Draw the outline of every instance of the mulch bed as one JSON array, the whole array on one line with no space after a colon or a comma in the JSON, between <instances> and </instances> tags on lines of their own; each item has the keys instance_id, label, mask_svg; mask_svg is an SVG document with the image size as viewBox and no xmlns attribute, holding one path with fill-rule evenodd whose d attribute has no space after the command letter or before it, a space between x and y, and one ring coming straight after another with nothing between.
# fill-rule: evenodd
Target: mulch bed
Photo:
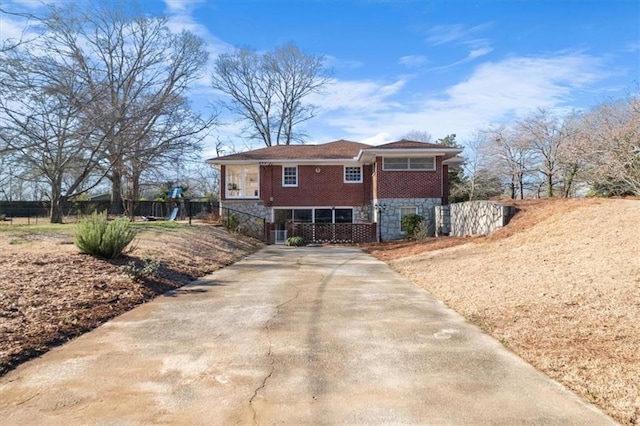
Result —
<instances>
[{"instance_id":1,"label":"mulch bed","mask_svg":"<svg viewBox=\"0 0 640 426\"><path fill-rule=\"evenodd\" d=\"M28 237L17 240L25 242L24 247L8 245L0 255L0 377L21 363L86 332L140 304L238 260L255 250L257 246L255 241L230 235L222 231L206 227L199 227L183 233L143 235L136 250L130 255L111 261L103 260L79 253L68 241L68 236L47 235L36 238ZM158 260L160 265L153 274L135 279L121 270L122 265L134 265L140 270L148 256Z\"/></svg>"}]
</instances>

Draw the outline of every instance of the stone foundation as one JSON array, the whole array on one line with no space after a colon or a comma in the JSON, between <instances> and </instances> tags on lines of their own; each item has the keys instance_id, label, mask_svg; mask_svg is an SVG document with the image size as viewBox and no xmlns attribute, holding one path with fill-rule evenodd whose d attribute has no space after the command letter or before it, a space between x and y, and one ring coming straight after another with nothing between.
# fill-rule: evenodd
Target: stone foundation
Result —
<instances>
[{"instance_id":1,"label":"stone foundation","mask_svg":"<svg viewBox=\"0 0 640 426\"><path fill-rule=\"evenodd\" d=\"M242 212L254 216L261 217L267 221L271 221L271 208L265 206L262 201L246 200L226 200L221 203L221 207Z\"/></svg>"},{"instance_id":2,"label":"stone foundation","mask_svg":"<svg viewBox=\"0 0 640 426\"><path fill-rule=\"evenodd\" d=\"M380 235L382 241L400 239L405 237L401 230L400 207L417 207L417 214L423 217L427 226L429 235L435 235L435 207L441 204L441 198L388 198L374 200L374 204L380 206L385 206L382 208L378 208L374 213L374 220L378 223Z\"/></svg>"}]
</instances>

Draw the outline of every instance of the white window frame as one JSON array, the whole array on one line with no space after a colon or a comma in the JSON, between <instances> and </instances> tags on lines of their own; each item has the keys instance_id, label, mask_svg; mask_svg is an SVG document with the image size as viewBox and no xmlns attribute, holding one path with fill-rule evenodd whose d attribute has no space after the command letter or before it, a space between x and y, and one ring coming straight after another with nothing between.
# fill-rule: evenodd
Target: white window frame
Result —
<instances>
[{"instance_id":1,"label":"white window frame","mask_svg":"<svg viewBox=\"0 0 640 426\"><path fill-rule=\"evenodd\" d=\"M335 210L351 210L352 223L358 223L354 221L355 217L355 208L351 206L318 206L314 207L302 206L289 206L287 207L276 207L272 209L271 216L271 221L274 222L275 220L275 210L312 210L312 222L295 222L298 223L315 223L316 217L316 210L332 210L331 224L335 224ZM292 219L295 215L292 211Z\"/></svg>"},{"instance_id":2,"label":"white window frame","mask_svg":"<svg viewBox=\"0 0 640 426\"><path fill-rule=\"evenodd\" d=\"M382 166L383 171L435 171L437 162L435 156L430 156L428 157L383 157L382 162L383 168ZM428 158L433 160L433 164L431 168L411 168L411 160L415 158L416 159L424 159ZM385 159L407 159L407 168L402 169L400 168L391 168L387 167Z\"/></svg>"},{"instance_id":3,"label":"white window frame","mask_svg":"<svg viewBox=\"0 0 640 426\"><path fill-rule=\"evenodd\" d=\"M346 183L362 183L363 181L363 170L362 166L344 166L343 169L343 182ZM351 169L359 169L359 180L351 180L347 179L347 169Z\"/></svg>"},{"instance_id":4,"label":"white window frame","mask_svg":"<svg viewBox=\"0 0 640 426\"><path fill-rule=\"evenodd\" d=\"M259 199L260 195L260 167L257 165L227 165L225 168L225 180L226 184L225 193L225 198L230 199ZM247 179L247 171L251 169L254 173L257 169L257 194L249 195L243 195L246 189ZM240 182L237 190L229 189L230 182L229 176L230 170L240 168ZM233 194L232 191L238 191L237 195Z\"/></svg>"},{"instance_id":5,"label":"white window frame","mask_svg":"<svg viewBox=\"0 0 640 426\"><path fill-rule=\"evenodd\" d=\"M400 231L402 235L406 232L402 229L403 209L413 209L413 214L419 214L418 211L418 207L416 206L402 206L398 208L399 215ZM410 214L412 213L408 213L406 214Z\"/></svg>"},{"instance_id":6,"label":"white window frame","mask_svg":"<svg viewBox=\"0 0 640 426\"><path fill-rule=\"evenodd\" d=\"M282 186L285 187L298 187L299 179L299 173L298 166L292 166L288 165L286 166L282 166ZM285 183L285 170L287 169L295 169L295 184L289 184Z\"/></svg>"}]
</instances>

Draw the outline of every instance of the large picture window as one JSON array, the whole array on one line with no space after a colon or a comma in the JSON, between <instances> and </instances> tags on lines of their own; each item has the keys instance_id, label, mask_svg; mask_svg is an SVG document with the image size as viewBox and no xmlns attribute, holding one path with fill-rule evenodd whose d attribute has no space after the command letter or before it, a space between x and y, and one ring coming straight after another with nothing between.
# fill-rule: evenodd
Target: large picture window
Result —
<instances>
[{"instance_id":1,"label":"large picture window","mask_svg":"<svg viewBox=\"0 0 640 426\"><path fill-rule=\"evenodd\" d=\"M388 171L408 170L435 171L435 157L383 157L383 170Z\"/></svg>"},{"instance_id":2,"label":"large picture window","mask_svg":"<svg viewBox=\"0 0 640 426\"><path fill-rule=\"evenodd\" d=\"M298 186L298 170L297 166L287 166L283 168L283 179L282 177L283 186L288 187L294 187Z\"/></svg>"},{"instance_id":3,"label":"large picture window","mask_svg":"<svg viewBox=\"0 0 640 426\"><path fill-rule=\"evenodd\" d=\"M226 185L227 183L226 194L227 198L259 198L259 165L226 165Z\"/></svg>"}]
</instances>

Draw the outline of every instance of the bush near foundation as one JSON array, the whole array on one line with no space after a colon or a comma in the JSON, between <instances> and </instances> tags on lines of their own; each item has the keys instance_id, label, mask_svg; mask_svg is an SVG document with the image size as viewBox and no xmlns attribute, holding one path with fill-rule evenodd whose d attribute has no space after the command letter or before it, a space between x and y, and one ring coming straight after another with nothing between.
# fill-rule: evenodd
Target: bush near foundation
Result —
<instances>
[{"instance_id":1,"label":"bush near foundation","mask_svg":"<svg viewBox=\"0 0 640 426\"><path fill-rule=\"evenodd\" d=\"M298 247L303 246L305 245L303 237L297 236L291 236L293 237L288 237L284 244L287 246L293 246Z\"/></svg>"},{"instance_id":2,"label":"bush near foundation","mask_svg":"<svg viewBox=\"0 0 640 426\"><path fill-rule=\"evenodd\" d=\"M402 227L404 230L406 236L410 239L416 239L423 230L422 225L424 218L421 216L413 213L405 215L402 219Z\"/></svg>"}]
</instances>

